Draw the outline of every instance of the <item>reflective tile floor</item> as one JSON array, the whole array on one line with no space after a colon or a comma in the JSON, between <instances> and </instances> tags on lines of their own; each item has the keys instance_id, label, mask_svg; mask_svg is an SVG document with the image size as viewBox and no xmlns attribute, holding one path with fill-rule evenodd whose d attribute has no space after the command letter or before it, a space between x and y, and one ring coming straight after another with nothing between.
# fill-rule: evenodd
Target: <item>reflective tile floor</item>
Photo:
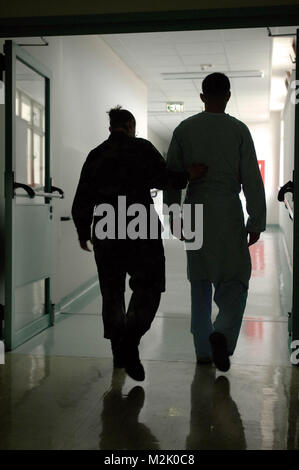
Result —
<instances>
[{"instance_id":1,"label":"reflective tile floor","mask_svg":"<svg viewBox=\"0 0 299 470\"><path fill-rule=\"evenodd\" d=\"M112 371L112 360L108 340L103 340L98 287L93 288L88 297L77 306L66 309L61 321L6 356L6 365L0 367L0 417L0 449L159 449L163 450L230 449L299 449L299 368L291 365L288 353L287 313L290 308L291 280L280 234L275 229L269 229L258 244L251 248L253 272L247 308L237 349L229 372L223 375L212 366L196 366L191 336L189 330L189 287L185 277L185 254L179 242L166 242L167 272L168 286L152 328L142 341L141 354L147 376L144 382L138 383L127 377L123 370Z\"/></svg>"},{"instance_id":2,"label":"reflective tile floor","mask_svg":"<svg viewBox=\"0 0 299 470\"><path fill-rule=\"evenodd\" d=\"M197 366L192 362L145 361L146 379L144 383L139 384L128 378L121 369L112 375L110 359L51 356L10 355L7 364L1 373L1 387L2 391L0 405L1 416L0 449L154 449L170 450L191 449L289 449L298 448L299 442L298 430L299 408L298 400L299 376L297 368L277 366L252 366L232 365L230 372L222 376L211 366Z\"/></svg>"}]
</instances>

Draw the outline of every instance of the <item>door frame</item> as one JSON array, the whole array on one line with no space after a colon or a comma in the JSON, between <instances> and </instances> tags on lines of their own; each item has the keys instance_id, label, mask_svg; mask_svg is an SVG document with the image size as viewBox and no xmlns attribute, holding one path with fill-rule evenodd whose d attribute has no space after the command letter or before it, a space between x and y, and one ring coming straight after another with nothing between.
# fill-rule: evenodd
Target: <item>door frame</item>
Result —
<instances>
[{"instance_id":1,"label":"door frame","mask_svg":"<svg viewBox=\"0 0 299 470\"><path fill-rule=\"evenodd\" d=\"M0 18L0 37L4 38L77 35L126 33L198 30L263 27L272 26L293 26L299 23L299 5L283 5L279 6L272 6L228 8L197 9L183 10L118 13L100 14L67 14L59 16L42 16L6 18Z\"/></svg>"},{"instance_id":2,"label":"door frame","mask_svg":"<svg viewBox=\"0 0 299 470\"><path fill-rule=\"evenodd\" d=\"M4 334L5 346L7 350L13 349L44 329L53 324L54 320L51 298L51 283L50 278L45 278L45 308L46 314L16 332L14 326L14 272L15 254L13 248L13 235L12 231L13 225L14 205L15 193L14 195L15 170L14 172L16 135L15 124L15 117L16 89L15 85L16 69L16 60L20 61L45 79L45 192L51 192L50 159L50 89L51 71L19 46L11 40L5 42L4 50L5 56L5 228L5 296L4 319ZM45 198L45 203L50 203L49 199Z\"/></svg>"},{"instance_id":3,"label":"door frame","mask_svg":"<svg viewBox=\"0 0 299 470\"><path fill-rule=\"evenodd\" d=\"M292 302L291 322L292 334L291 341L299 340L299 246L295 242L295 240L299 241L299 163L299 104L298 100L299 80L299 67L296 61L296 93L297 98L295 106L295 130L294 135L295 139L294 146L295 144L294 153L294 191L293 195L294 207L294 216L293 221L294 225L293 230L293 279ZM296 60L299 58L299 29L297 29L296 42Z\"/></svg>"},{"instance_id":4,"label":"door frame","mask_svg":"<svg viewBox=\"0 0 299 470\"><path fill-rule=\"evenodd\" d=\"M151 12L80 15L44 16L9 18L0 18L0 38L80 35L153 32L223 29L285 26L296 27L299 23L299 5L280 5L282 6L232 8ZM295 290L299 283L299 245L297 248L294 240L299 239L299 203L299 104L295 105L295 143L294 166L294 239L293 284L293 309L291 322L292 326L292 340L299 340L299 289ZM299 67L296 67L296 80L299 80ZM299 44L298 31L297 32L297 52ZM11 130L7 129L6 133L9 138Z\"/></svg>"}]
</instances>

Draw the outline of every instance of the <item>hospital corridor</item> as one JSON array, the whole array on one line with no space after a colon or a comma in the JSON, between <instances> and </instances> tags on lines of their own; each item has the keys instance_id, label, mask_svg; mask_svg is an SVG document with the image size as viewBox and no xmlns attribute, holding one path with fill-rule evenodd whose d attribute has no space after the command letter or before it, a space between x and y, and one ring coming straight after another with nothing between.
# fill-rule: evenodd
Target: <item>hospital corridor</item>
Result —
<instances>
[{"instance_id":1,"label":"hospital corridor","mask_svg":"<svg viewBox=\"0 0 299 470\"><path fill-rule=\"evenodd\" d=\"M294 249L296 222L293 197L293 184L299 145L298 103L294 101L298 26L286 26L151 32L130 32L97 34L53 35L38 37L1 37L0 42L0 185L0 339L5 348L0 366L0 450L187 450L299 450L299 342L298 297L294 282L297 253ZM246 124L251 133L265 190L267 209L266 229L257 242L249 248L252 267L247 303L238 341L228 372L221 372L212 364L197 364L191 330L191 290L187 275L187 260L184 242L169 235L169 220L163 213L163 189L151 190L155 206L164 227L163 240L166 263L166 288L151 327L141 340L139 350L145 373L145 381L136 382L121 368L114 368L110 340L103 338L102 299L93 252L81 250L72 215L72 206L82 167L89 152L109 137L109 110L119 105L133 113L136 119L136 135L151 142L165 159L175 128L184 120L205 110L200 96L203 79L212 72L222 72L228 76L231 86L231 97L225 112ZM132 292L127 276L125 298L127 306ZM241 191L240 196L246 222L246 200ZM216 318L219 309L213 301L212 319Z\"/></svg>"}]
</instances>

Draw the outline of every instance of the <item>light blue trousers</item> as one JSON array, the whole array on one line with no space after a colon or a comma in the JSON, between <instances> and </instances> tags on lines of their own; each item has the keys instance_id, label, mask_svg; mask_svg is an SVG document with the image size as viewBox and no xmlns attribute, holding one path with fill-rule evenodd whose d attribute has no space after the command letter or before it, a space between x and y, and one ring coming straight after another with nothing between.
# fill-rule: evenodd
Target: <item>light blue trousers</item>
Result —
<instances>
[{"instance_id":1,"label":"light blue trousers","mask_svg":"<svg viewBox=\"0 0 299 470\"><path fill-rule=\"evenodd\" d=\"M214 284L215 291L214 300L219 309L217 317L213 325L211 320L212 306L212 283L208 280L202 280L200 281L191 281L191 332L193 335L195 349L197 357L202 356L212 357L211 349L209 339L210 334L214 331L220 332L224 334L227 340L229 354L232 355L236 346L246 305L248 290L246 286L240 281L225 281Z\"/></svg>"}]
</instances>

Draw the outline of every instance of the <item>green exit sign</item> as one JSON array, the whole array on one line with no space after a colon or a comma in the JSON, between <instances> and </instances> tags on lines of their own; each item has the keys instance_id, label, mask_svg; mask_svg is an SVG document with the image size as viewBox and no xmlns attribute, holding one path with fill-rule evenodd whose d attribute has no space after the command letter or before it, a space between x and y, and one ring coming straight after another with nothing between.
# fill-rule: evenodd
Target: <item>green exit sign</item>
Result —
<instances>
[{"instance_id":1,"label":"green exit sign","mask_svg":"<svg viewBox=\"0 0 299 470\"><path fill-rule=\"evenodd\" d=\"M184 103L182 102L170 102L166 104L166 106L167 112L172 113L183 112L184 110Z\"/></svg>"}]
</instances>

